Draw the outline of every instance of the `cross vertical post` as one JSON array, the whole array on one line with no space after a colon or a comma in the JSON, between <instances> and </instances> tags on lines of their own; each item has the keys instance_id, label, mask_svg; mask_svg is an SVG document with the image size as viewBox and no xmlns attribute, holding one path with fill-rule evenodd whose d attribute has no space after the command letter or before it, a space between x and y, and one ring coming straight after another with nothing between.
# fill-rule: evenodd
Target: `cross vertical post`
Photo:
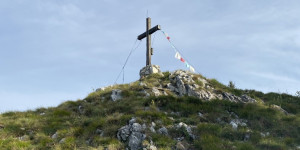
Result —
<instances>
[{"instance_id":1,"label":"cross vertical post","mask_svg":"<svg viewBox=\"0 0 300 150\"><path fill-rule=\"evenodd\" d=\"M147 31L146 35L147 33L146 37L147 41L146 47L147 45L146 60L146 66L151 65L151 49L152 51L151 46L151 34L149 34L149 31L151 27L151 19L149 16L146 20L146 33Z\"/></svg>"},{"instance_id":2,"label":"cross vertical post","mask_svg":"<svg viewBox=\"0 0 300 150\"><path fill-rule=\"evenodd\" d=\"M153 49L151 47L151 34L152 34L157 31L161 29L160 25L156 25L155 27L151 28L151 18L149 17L147 18L146 19L146 31L138 36L137 39L139 40L143 40L141 39L146 38L147 42L146 40L146 66L150 66L151 64L151 57Z\"/></svg>"}]
</instances>

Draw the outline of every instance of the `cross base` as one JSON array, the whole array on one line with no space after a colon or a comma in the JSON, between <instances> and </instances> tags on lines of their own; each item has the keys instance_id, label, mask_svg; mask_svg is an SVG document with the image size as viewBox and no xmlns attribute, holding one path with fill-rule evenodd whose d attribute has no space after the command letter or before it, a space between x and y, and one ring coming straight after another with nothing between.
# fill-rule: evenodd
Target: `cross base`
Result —
<instances>
[{"instance_id":1,"label":"cross base","mask_svg":"<svg viewBox=\"0 0 300 150\"><path fill-rule=\"evenodd\" d=\"M160 66L156 65L148 65L144 67L140 70L140 77L141 79L151 74L156 73L160 73L161 74Z\"/></svg>"}]
</instances>

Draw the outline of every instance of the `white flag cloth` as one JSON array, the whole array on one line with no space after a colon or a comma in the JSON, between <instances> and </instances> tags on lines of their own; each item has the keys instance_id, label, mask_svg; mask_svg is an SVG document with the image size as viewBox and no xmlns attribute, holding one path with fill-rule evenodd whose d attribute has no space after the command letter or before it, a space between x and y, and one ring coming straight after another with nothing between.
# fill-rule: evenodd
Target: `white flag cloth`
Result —
<instances>
[{"instance_id":1,"label":"white flag cloth","mask_svg":"<svg viewBox=\"0 0 300 150\"><path fill-rule=\"evenodd\" d=\"M176 51L175 58L180 60L181 58L180 54L177 52Z\"/></svg>"},{"instance_id":2,"label":"white flag cloth","mask_svg":"<svg viewBox=\"0 0 300 150\"><path fill-rule=\"evenodd\" d=\"M195 72L195 69L191 66L189 66L189 68L191 72Z\"/></svg>"}]
</instances>

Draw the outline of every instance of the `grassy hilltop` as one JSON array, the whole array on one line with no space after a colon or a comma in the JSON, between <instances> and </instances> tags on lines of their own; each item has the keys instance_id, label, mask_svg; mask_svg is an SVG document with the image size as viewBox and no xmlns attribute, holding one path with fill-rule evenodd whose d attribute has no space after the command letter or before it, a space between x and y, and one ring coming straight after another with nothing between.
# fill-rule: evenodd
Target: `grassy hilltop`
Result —
<instances>
[{"instance_id":1,"label":"grassy hilltop","mask_svg":"<svg viewBox=\"0 0 300 150\"><path fill-rule=\"evenodd\" d=\"M245 150L268 149L273 150L300 149L300 98L286 94L272 93L265 94L259 91L238 89L231 86L226 86L213 79L208 79L198 74L193 74L182 71L173 73L153 74L138 81L129 84L117 85L99 89L89 94L85 99L65 102L56 107L46 108L41 108L24 112L7 112L0 115L0 149L10 149L14 150L25 149L106 149L113 150L130 148L130 138L134 132L143 135L139 149L166 149L219 150ZM121 128L127 125L131 133L121 133ZM117 90L119 94L112 100L112 92ZM133 131L134 125L139 127L138 131ZM242 101L244 99L253 101ZM125 140L120 137L125 136Z\"/></svg>"}]
</instances>

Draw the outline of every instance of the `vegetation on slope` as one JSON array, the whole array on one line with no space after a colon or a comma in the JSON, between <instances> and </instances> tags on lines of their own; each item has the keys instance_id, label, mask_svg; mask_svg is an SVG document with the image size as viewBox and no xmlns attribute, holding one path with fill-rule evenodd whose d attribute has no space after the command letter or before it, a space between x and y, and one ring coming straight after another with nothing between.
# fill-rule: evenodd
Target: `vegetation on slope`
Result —
<instances>
[{"instance_id":1,"label":"vegetation on slope","mask_svg":"<svg viewBox=\"0 0 300 150\"><path fill-rule=\"evenodd\" d=\"M279 150L284 149L297 149L300 145L300 98L286 94L270 93L265 94L254 90L244 90L231 88L219 83L216 79L209 80L212 87L216 90L229 92L238 95L246 94L260 101L257 103L237 103L224 100L218 100L204 101L194 97L183 96L179 97L169 94L169 96L154 96L146 97L140 91L145 88L139 85L140 81L129 84L112 86L104 90L91 93L84 100L68 101L56 107L50 108L40 108L34 111L18 112L7 112L0 115L0 123L5 127L0 130L0 149L106 149L125 149L126 144L118 140L116 134L121 127L127 124L132 117L136 118L138 123L147 125L148 128L152 122L156 123L156 130L162 127L168 127L168 135L164 135L152 132L148 129L144 130L147 136L143 144L148 144L151 140L158 149L175 149L178 144L177 137L184 137L180 142L185 148L209 150L220 149L238 150L265 149ZM168 82L169 73L164 73L164 76L152 75L142 80L149 86L157 86ZM185 129L175 129L171 127L181 122L187 124L192 127L193 133L196 137L195 139L191 138ZM110 100L111 90L116 88L121 89L123 98L115 102ZM244 121L246 125L240 125L234 129L230 121L238 119ZM274 108L274 104L279 106L289 113L287 114ZM199 85L201 81L197 81Z\"/></svg>"}]
</instances>

